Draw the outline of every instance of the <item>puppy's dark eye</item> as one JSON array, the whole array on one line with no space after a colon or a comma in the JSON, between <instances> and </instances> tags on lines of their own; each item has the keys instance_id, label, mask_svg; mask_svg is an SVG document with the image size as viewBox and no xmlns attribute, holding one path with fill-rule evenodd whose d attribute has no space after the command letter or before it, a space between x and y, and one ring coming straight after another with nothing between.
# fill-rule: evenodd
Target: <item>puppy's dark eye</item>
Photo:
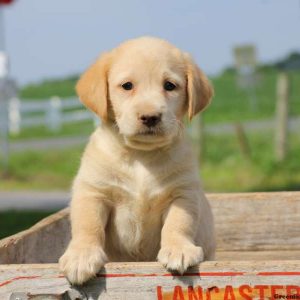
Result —
<instances>
[{"instance_id":1,"label":"puppy's dark eye","mask_svg":"<svg viewBox=\"0 0 300 300\"><path fill-rule=\"evenodd\" d=\"M167 91L171 91L175 89L176 87L176 85L169 81L166 81L164 84L164 89Z\"/></svg>"},{"instance_id":2,"label":"puppy's dark eye","mask_svg":"<svg viewBox=\"0 0 300 300\"><path fill-rule=\"evenodd\" d=\"M133 84L131 82L127 82L123 84L122 83L122 88L125 90L131 90L133 88Z\"/></svg>"}]
</instances>

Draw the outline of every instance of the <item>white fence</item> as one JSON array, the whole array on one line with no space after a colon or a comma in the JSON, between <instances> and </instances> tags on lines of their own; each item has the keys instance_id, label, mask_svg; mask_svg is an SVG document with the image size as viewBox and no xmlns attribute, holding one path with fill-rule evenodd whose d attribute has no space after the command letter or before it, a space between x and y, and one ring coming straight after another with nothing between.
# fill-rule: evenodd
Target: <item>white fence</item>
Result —
<instances>
[{"instance_id":1,"label":"white fence","mask_svg":"<svg viewBox=\"0 0 300 300\"><path fill-rule=\"evenodd\" d=\"M93 120L96 126L100 120L96 116L87 110L76 97L72 98L64 99L63 100L58 97L53 97L47 100L23 101L17 98L13 98L9 100L9 105L8 109L9 113L9 130L11 134L18 134L25 128L40 126L44 126L54 132L60 130L63 124L89 120Z\"/></svg>"}]
</instances>

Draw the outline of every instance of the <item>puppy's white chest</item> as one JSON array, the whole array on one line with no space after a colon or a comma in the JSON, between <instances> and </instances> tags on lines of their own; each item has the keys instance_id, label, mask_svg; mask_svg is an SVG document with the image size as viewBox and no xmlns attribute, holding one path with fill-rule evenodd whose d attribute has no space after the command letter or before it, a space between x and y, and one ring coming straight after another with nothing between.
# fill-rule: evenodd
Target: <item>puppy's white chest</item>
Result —
<instances>
[{"instance_id":1,"label":"puppy's white chest","mask_svg":"<svg viewBox=\"0 0 300 300\"><path fill-rule=\"evenodd\" d=\"M157 188L155 180L155 174L139 162L138 162L134 164L133 169L132 179L130 184L132 193L132 197L136 200L145 201L153 196L154 193Z\"/></svg>"},{"instance_id":2,"label":"puppy's white chest","mask_svg":"<svg viewBox=\"0 0 300 300\"><path fill-rule=\"evenodd\" d=\"M119 193L115 194L122 201L116 201L112 223L113 232L110 232L115 236L114 243L118 242L118 247L123 249L123 253L127 253L132 257L139 257L142 259L150 259L156 252L160 241L161 221L162 210L158 209L159 205L157 205L160 200L157 194L158 187L156 182L155 175L150 170L140 163L134 163L130 169L127 180L121 183ZM143 257L147 254L150 257Z\"/></svg>"},{"instance_id":3,"label":"puppy's white chest","mask_svg":"<svg viewBox=\"0 0 300 300\"><path fill-rule=\"evenodd\" d=\"M126 183L126 191L124 191L124 196L122 203L122 206L128 208L128 216L132 215L137 222L144 222L144 218L147 218L148 213L153 210L159 201L159 195L158 191L162 189L158 184L156 180L155 173L151 170L139 162L136 162L132 167L132 172L128 179Z\"/></svg>"},{"instance_id":4,"label":"puppy's white chest","mask_svg":"<svg viewBox=\"0 0 300 300\"><path fill-rule=\"evenodd\" d=\"M107 184L114 190L112 202L119 203L121 202L124 205L131 205L136 206L142 203L146 202L150 203L152 198L156 197L158 190L162 188L162 184L158 184L157 178L158 174L154 173L156 172L138 161L129 165L125 165L118 169L114 170L114 174L111 176L111 180Z\"/></svg>"}]
</instances>

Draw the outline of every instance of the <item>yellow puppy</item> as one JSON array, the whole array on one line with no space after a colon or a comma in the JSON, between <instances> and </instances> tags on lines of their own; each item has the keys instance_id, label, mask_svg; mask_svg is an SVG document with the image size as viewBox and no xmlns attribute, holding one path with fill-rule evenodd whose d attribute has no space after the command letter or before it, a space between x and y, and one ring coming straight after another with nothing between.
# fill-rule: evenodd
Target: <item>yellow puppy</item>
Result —
<instances>
[{"instance_id":1,"label":"yellow puppy","mask_svg":"<svg viewBox=\"0 0 300 300\"><path fill-rule=\"evenodd\" d=\"M164 40L148 37L143 37L123 43L115 49L102 55L82 76L77 85L77 92L82 102L101 117L103 123L92 135L83 155L80 169L74 182L71 209L72 239L65 253L60 260L60 268L72 283L80 284L95 276L96 272L108 261L152 261L157 259L168 269L182 273L190 266L214 257L215 245L212 212L199 183L198 167L185 136L182 119L187 112L189 120L209 104L213 91L207 78L187 54L182 52Z\"/></svg>"}]
</instances>

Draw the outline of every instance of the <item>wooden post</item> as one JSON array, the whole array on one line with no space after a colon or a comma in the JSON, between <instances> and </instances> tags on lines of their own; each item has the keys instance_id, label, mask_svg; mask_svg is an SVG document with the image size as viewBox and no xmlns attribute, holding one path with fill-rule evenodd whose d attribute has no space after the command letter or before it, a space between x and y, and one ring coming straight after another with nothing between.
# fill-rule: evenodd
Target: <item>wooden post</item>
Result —
<instances>
[{"instance_id":1,"label":"wooden post","mask_svg":"<svg viewBox=\"0 0 300 300\"><path fill-rule=\"evenodd\" d=\"M14 81L10 79L0 77L0 148L1 162L3 170L3 174L6 174L8 170L9 160L9 138L8 131L9 133L8 99L16 95L16 85Z\"/></svg>"},{"instance_id":2,"label":"wooden post","mask_svg":"<svg viewBox=\"0 0 300 300\"><path fill-rule=\"evenodd\" d=\"M277 161L283 161L286 157L287 152L288 122L288 118L289 102L288 104L289 96L289 85L288 76L286 72L282 72L278 74L277 87L277 96L276 113L275 136L275 153Z\"/></svg>"},{"instance_id":3,"label":"wooden post","mask_svg":"<svg viewBox=\"0 0 300 300\"><path fill-rule=\"evenodd\" d=\"M238 122L234 124L234 126L237 136L239 145L242 155L249 159L251 156L251 149L245 132L243 127L241 123Z\"/></svg>"},{"instance_id":4,"label":"wooden post","mask_svg":"<svg viewBox=\"0 0 300 300\"><path fill-rule=\"evenodd\" d=\"M21 125L21 106L20 101L18 98L14 97L15 98L11 98L8 103L8 112L9 120L8 118L9 126L9 133L14 134L12 135L17 135L20 133Z\"/></svg>"},{"instance_id":5,"label":"wooden post","mask_svg":"<svg viewBox=\"0 0 300 300\"><path fill-rule=\"evenodd\" d=\"M3 170L3 173L6 173L8 169L9 151L8 129L8 103L7 98L5 94L5 83L4 79L0 79L0 148L1 162L1 166Z\"/></svg>"},{"instance_id":6,"label":"wooden post","mask_svg":"<svg viewBox=\"0 0 300 300\"><path fill-rule=\"evenodd\" d=\"M48 129L49 127L50 131L55 132L59 131L61 128L62 119L61 112L62 105L61 100L60 98L56 96L51 98L49 104L49 109L47 113L48 125Z\"/></svg>"}]
</instances>

